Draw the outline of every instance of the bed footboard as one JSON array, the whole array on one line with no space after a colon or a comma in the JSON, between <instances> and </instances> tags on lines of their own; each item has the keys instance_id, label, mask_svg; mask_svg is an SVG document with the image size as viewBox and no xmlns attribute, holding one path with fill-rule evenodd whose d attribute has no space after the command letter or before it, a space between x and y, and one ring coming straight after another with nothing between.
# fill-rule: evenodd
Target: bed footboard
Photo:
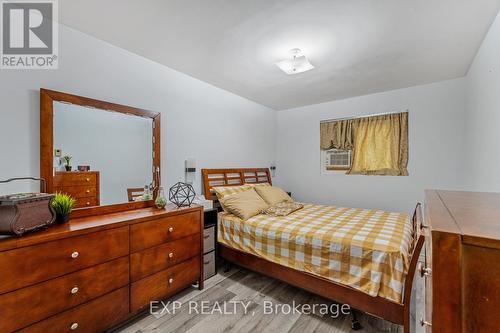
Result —
<instances>
[{"instance_id":1,"label":"bed footboard","mask_svg":"<svg viewBox=\"0 0 500 333\"><path fill-rule=\"evenodd\" d=\"M413 249L411 255L410 263L404 286L404 294L403 298L404 314L403 313L404 321L404 332L409 333L410 327L410 311L411 297L412 287L417 265L420 255L422 249L425 242L425 237L422 232L423 226L423 221L421 205L420 203L417 203L412 219L412 221L414 236Z\"/></svg>"}]
</instances>

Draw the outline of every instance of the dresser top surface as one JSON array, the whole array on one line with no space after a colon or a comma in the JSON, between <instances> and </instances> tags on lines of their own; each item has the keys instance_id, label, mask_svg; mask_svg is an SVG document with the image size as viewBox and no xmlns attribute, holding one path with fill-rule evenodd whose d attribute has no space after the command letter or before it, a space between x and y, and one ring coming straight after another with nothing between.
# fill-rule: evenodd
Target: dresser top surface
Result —
<instances>
[{"instance_id":1,"label":"dresser top surface","mask_svg":"<svg viewBox=\"0 0 500 333\"><path fill-rule=\"evenodd\" d=\"M459 191L431 190L426 190L426 197L427 210L432 230L459 234L466 238L474 238L490 240L495 242L500 243L500 193L475 192Z\"/></svg>"},{"instance_id":2,"label":"dresser top surface","mask_svg":"<svg viewBox=\"0 0 500 333\"><path fill-rule=\"evenodd\" d=\"M96 174L100 172L98 171L80 171L77 170L73 171L56 171L55 174L58 175L64 175L79 174L77 175L84 174Z\"/></svg>"},{"instance_id":3,"label":"dresser top surface","mask_svg":"<svg viewBox=\"0 0 500 333\"><path fill-rule=\"evenodd\" d=\"M19 237L13 236L6 236L0 235L0 251L4 251L54 240L98 231L108 229L115 228L149 220L197 211L203 212L202 206L194 205L190 207L182 207L178 208L174 205L170 204L164 209L158 209L151 207L106 214L75 218L72 218L68 223L62 224L54 224L48 228Z\"/></svg>"}]
</instances>

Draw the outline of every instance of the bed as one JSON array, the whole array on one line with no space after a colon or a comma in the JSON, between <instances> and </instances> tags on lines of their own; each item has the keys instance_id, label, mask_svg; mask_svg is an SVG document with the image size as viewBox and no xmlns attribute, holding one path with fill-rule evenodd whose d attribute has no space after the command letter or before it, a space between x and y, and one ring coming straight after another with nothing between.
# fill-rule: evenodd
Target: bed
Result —
<instances>
[{"instance_id":1,"label":"bed","mask_svg":"<svg viewBox=\"0 0 500 333\"><path fill-rule=\"evenodd\" d=\"M303 208L287 216L277 217L260 214L244 221L233 215L225 212L219 213L219 224L218 239L221 257L228 261L283 281L340 303L347 303L353 308L404 326L404 332L409 332L409 317L411 288L419 254L424 242L424 237L421 233L421 210L418 204L411 218L405 214L375 210L309 204L305 204ZM202 169L206 197L216 200L211 191L212 187L267 183L272 184L268 168L255 169Z\"/></svg>"}]
</instances>

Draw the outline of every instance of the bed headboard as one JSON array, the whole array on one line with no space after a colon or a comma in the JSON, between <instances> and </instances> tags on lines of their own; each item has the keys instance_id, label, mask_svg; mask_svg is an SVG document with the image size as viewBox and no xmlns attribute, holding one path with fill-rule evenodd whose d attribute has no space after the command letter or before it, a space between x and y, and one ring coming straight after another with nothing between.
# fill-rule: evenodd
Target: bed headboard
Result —
<instances>
[{"instance_id":1,"label":"bed headboard","mask_svg":"<svg viewBox=\"0 0 500 333\"><path fill-rule=\"evenodd\" d=\"M246 184L267 183L272 184L269 168L229 168L225 169L202 169L203 186L206 199L211 200L216 200L217 198L215 194L211 192L212 187L223 186L236 186Z\"/></svg>"}]
</instances>

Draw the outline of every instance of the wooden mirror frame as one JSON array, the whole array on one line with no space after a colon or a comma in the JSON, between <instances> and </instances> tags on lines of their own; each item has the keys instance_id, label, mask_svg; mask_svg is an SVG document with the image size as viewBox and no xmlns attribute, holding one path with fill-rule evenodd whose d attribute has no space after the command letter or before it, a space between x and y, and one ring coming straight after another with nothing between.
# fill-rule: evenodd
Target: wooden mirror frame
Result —
<instances>
[{"instance_id":1,"label":"wooden mirror frame","mask_svg":"<svg viewBox=\"0 0 500 333\"><path fill-rule=\"evenodd\" d=\"M152 173L153 177L154 193L153 200L116 204L75 209L71 214L72 217L79 217L110 213L154 206L154 199L158 192L158 188L161 184L160 171L160 134L161 130L160 119L160 113L128 106L103 101L42 88L40 91L40 176L46 180L46 193L53 193L53 181L54 177L53 164L54 157L53 136L53 116L54 102L59 102L104 110L105 111L111 111L148 118L152 119L153 135L152 140L153 146L153 168Z\"/></svg>"}]
</instances>

